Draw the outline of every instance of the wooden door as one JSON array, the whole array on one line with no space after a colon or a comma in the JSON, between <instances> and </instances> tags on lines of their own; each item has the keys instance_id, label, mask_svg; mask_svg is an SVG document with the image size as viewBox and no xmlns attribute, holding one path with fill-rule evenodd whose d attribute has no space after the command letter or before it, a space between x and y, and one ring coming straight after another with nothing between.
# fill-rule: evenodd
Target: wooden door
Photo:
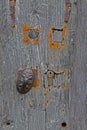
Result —
<instances>
[{"instance_id":1,"label":"wooden door","mask_svg":"<svg viewBox=\"0 0 87 130\"><path fill-rule=\"evenodd\" d=\"M87 67L87 50L86 52L87 44L86 32L87 20L87 15L86 11L87 5L87 0L71 0L72 7L70 16L69 21L64 22L66 7L65 0L11 0L0 0L0 62L0 130L87 130L87 115L86 117L87 109L87 77L86 71ZM16 83L17 84L18 71L27 67L31 67L34 69L38 69L39 81L38 85L25 94L22 94L17 91ZM29 34L27 35L30 28L35 28L35 27L39 28L39 37L35 39L29 39ZM59 75L55 73L52 84L48 86L49 77L47 77L47 73L49 70L57 72L64 72ZM57 31L65 28L65 37L63 37L62 31ZM56 42L56 44L52 46L49 44L52 42ZM65 38L64 46L61 45L64 38ZM54 27L54 33L51 31ZM28 31L25 30L28 29Z\"/></svg>"}]
</instances>

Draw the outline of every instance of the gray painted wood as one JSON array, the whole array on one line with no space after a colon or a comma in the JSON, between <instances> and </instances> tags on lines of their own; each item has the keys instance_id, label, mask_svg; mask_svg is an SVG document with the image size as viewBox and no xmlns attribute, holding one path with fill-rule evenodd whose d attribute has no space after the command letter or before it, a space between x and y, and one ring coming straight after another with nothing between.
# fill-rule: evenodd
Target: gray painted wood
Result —
<instances>
[{"instance_id":1,"label":"gray painted wood","mask_svg":"<svg viewBox=\"0 0 87 130\"><path fill-rule=\"evenodd\" d=\"M87 87L86 78L87 61L86 58L86 31L87 21L86 6L87 0L80 1L82 0L71 0L72 4L72 11L70 19L68 25L67 47L61 51L52 49L49 48L49 41L48 36L50 25L53 25L60 28L63 26L65 5L64 4L64 0L27 0L25 1L21 0L17 0L16 7L16 26L13 32L10 26L11 21L9 9L9 2L6 0L0 0L0 30L1 28L0 35L0 130L68 130L66 129L73 130L87 130L87 115L86 117L87 109L87 94L86 85ZM19 94L16 89L17 71L21 68L25 68L26 66L30 66L34 67L39 66L41 70L41 79L42 77L41 88L32 90L24 95ZM39 26L38 19L37 21L36 15L38 15L40 19L40 23L43 29L40 42L38 46L34 46L33 42L29 45L24 45L23 42L22 27L24 23L35 26ZM56 76L54 81L54 85L50 87L50 92L46 94L44 89L49 86L47 86L47 78L44 73L49 69L58 70L62 68L66 68L70 69L71 73L70 80L64 75ZM66 122L67 124L66 128L61 127L61 122ZM66 88L62 85L65 81L68 82L68 86Z\"/></svg>"},{"instance_id":2,"label":"gray painted wood","mask_svg":"<svg viewBox=\"0 0 87 130\"><path fill-rule=\"evenodd\" d=\"M87 107L86 103L87 97L87 87L86 76L87 78L86 74L87 66L86 68L87 64L87 50L86 52L87 45L86 40L87 42L86 33L86 28L87 24L86 19L87 14L86 14L85 10L87 7L86 2L87 4L87 1L85 0L81 1L77 1L77 15L76 19L77 23L76 32L77 36L76 34L76 48L74 61L73 70L72 86L70 92L71 99L70 102L70 118L71 130L75 129L82 130L86 130L87 128L87 118L86 113Z\"/></svg>"}]
</instances>

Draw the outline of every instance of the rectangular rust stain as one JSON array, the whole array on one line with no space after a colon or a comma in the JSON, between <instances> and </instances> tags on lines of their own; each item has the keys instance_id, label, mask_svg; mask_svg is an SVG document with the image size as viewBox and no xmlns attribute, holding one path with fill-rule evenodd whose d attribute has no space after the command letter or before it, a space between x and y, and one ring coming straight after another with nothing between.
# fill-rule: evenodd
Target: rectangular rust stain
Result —
<instances>
[{"instance_id":1,"label":"rectangular rust stain","mask_svg":"<svg viewBox=\"0 0 87 130\"><path fill-rule=\"evenodd\" d=\"M55 30L62 31L62 39L61 43L57 42L54 42L53 39L54 26L51 26L50 29L49 36L50 48L56 48L54 49L58 48L56 49L61 49L66 47L66 39L67 35L68 27L66 23L64 23L63 28L64 29L57 29Z\"/></svg>"}]
</instances>

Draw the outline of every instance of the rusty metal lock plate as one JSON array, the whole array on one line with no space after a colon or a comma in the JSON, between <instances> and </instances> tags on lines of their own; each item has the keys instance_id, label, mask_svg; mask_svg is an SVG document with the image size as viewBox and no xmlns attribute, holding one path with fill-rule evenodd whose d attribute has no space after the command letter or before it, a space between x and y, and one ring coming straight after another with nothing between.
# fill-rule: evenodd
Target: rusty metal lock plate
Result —
<instances>
[{"instance_id":1,"label":"rusty metal lock plate","mask_svg":"<svg viewBox=\"0 0 87 130\"><path fill-rule=\"evenodd\" d=\"M35 70L28 68L24 68L26 69L20 70L19 69L18 74L17 85L17 89L19 93L24 94L28 92L29 90L30 92L30 90L34 85L35 84L36 72Z\"/></svg>"},{"instance_id":2,"label":"rusty metal lock plate","mask_svg":"<svg viewBox=\"0 0 87 130\"><path fill-rule=\"evenodd\" d=\"M64 73L64 71L58 71L48 70L45 74L47 75L48 85L48 86L52 86L53 84L53 80L55 77L55 75L59 75Z\"/></svg>"},{"instance_id":3,"label":"rusty metal lock plate","mask_svg":"<svg viewBox=\"0 0 87 130\"><path fill-rule=\"evenodd\" d=\"M53 71L49 70L45 73L47 74L48 86L49 86L53 85L53 79L55 75L55 73Z\"/></svg>"}]
</instances>

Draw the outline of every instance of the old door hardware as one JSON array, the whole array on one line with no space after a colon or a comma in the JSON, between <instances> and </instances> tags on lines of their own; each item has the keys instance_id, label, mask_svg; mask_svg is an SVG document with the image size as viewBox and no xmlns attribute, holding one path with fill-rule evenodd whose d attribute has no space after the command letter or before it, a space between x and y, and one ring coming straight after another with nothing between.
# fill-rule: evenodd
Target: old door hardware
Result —
<instances>
[{"instance_id":1,"label":"old door hardware","mask_svg":"<svg viewBox=\"0 0 87 130\"><path fill-rule=\"evenodd\" d=\"M66 6L65 15L64 22L67 23L68 23L70 17L71 9L72 8L70 0L65 0L65 8Z\"/></svg>"},{"instance_id":2,"label":"old door hardware","mask_svg":"<svg viewBox=\"0 0 87 130\"><path fill-rule=\"evenodd\" d=\"M54 28L56 27L52 26L50 27L49 38L50 44L50 48L57 48L59 49L62 48L60 49L65 48L66 44L67 39L66 41L66 39L68 28L67 24L65 22L62 29ZM54 31L62 31L62 41L60 43L58 42L53 41L53 35Z\"/></svg>"},{"instance_id":3,"label":"old door hardware","mask_svg":"<svg viewBox=\"0 0 87 130\"><path fill-rule=\"evenodd\" d=\"M29 44L32 40L34 41L34 45L38 45L40 40L40 35L42 31L42 27L37 27L29 26L25 24L24 26L23 24L22 30L24 38L23 40L25 44Z\"/></svg>"},{"instance_id":4,"label":"old door hardware","mask_svg":"<svg viewBox=\"0 0 87 130\"><path fill-rule=\"evenodd\" d=\"M18 71L17 85L16 83L17 87L17 89L19 93L24 94L31 90L33 87L37 87L39 79L38 78L38 69L34 69L30 68L27 67L27 68L22 69Z\"/></svg>"},{"instance_id":5,"label":"old door hardware","mask_svg":"<svg viewBox=\"0 0 87 130\"><path fill-rule=\"evenodd\" d=\"M36 39L39 35L39 30L38 29L34 30L36 29L32 29L31 31L30 29L28 36L32 39Z\"/></svg>"},{"instance_id":6,"label":"old door hardware","mask_svg":"<svg viewBox=\"0 0 87 130\"><path fill-rule=\"evenodd\" d=\"M48 86L52 86L53 84L53 80L55 77L55 75L59 75L65 73L62 71L58 71L48 70L45 74L47 75L48 85Z\"/></svg>"},{"instance_id":7,"label":"old door hardware","mask_svg":"<svg viewBox=\"0 0 87 130\"><path fill-rule=\"evenodd\" d=\"M16 0L9 0L10 11L11 21L11 27L14 28L15 28L15 16L16 18L15 13Z\"/></svg>"}]
</instances>

